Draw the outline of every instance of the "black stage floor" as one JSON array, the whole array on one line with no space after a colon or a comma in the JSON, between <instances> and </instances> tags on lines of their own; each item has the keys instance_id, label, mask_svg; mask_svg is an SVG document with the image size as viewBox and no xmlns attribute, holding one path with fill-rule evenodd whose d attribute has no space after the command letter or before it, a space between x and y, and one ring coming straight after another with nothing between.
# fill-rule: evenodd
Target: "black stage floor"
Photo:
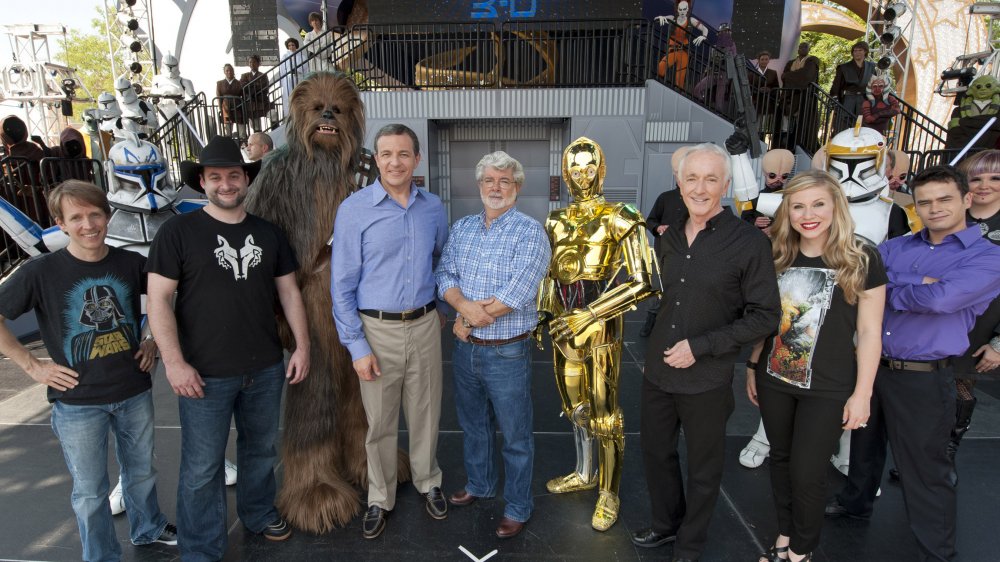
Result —
<instances>
[{"instance_id":1,"label":"black stage floor","mask_svg":"<svg viewBox=\"0 0 1000 562\"><path fill-rule=\"evenodd\" d=\"M470 560L460 546L480 560L496 549L493 560L599 561L670 560L672 546L642 550L631 545L629 533L648 525L648 505L637 431L641 370L645 341L637 336L642 313L629 316L621 381L621 400L626 422L626 457L621 491L622 509L618 524L604 534L592 530L589 523L597 492L556 496L545 492L545 480L571 470L574 460L569 424L560 415L549 352L537 352L534 364L534 417L536 449L534 472L535 512L523 534L503 542L492 535L502 511L502 500L481 501L464 508L451 507L447 520L434 522L425 512L422 499L410 485L403 485L385 533L374 541L361 538L360 517L347 527L319 537L298 531L285 543L272 543L246 532L235 516L235 490L229 489L230 540L226 560L281 561L320 560ZM48 412L40 388L31 387L0 396L0 549L0 560L79 560L81 552L76 526L69 502L71 483L57 442L48 425ZM775 526L767 466L751 471L737 464L737 455L757 426L756 410L745 398L741 368L734 383L737 407L728 425L726 472L703 561L750 561L774 539ZM976 391L980 401L972 428L959 453L959 553L962 561L997 561L999 557L1000 487L993 485L1000 472L1000 381L984 381ZM917 561L916 547L908 529L900 488L886 482L871 521L827 520L815 560L849 562ZM171 519L175 513L179 439L177 403L161 375L154 386L157 428L156 441L159 497L162 509ZM450 378L450 366L447 362L438 457L444 472L444 492L449 494L464 485L461 433L456 420ZM165 561L179 558L176 548L163 546L133 547L128 541L127 520L119 515L116 526L126 560ZM844 478L830 466L831 494ZM24 378L0 377L0 386L14 384ZM450 355L450 336L444 353Z\"/></svg>"}]
</instances>

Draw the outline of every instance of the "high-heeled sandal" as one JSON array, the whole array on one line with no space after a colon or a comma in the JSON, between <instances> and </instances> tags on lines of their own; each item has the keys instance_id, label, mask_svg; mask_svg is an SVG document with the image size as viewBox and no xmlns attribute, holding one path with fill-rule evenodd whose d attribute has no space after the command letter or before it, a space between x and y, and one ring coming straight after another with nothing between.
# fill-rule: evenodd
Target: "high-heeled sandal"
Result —
<instances>
[{"instance_id":1,"label":"high-heeled sandal","mask_svg":"<svg viewBox=\"0 0 1000 562\"><path fill-rule=\"evenodd\" d=\"M767 551L759 555L758 562L764 561L765 562L788 562L787 554L790 548L787 545L782 547L773 546ZM785 553L785 557L779 556Z\"/></svg>"}]
</instances>

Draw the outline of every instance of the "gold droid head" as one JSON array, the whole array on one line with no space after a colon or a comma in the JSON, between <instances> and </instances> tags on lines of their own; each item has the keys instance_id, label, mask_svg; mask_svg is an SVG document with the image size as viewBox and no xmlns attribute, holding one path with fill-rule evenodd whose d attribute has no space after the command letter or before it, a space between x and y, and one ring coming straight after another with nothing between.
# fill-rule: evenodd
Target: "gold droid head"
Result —
<instances>
[{"instance_id":1,"label":"gold droid head","mask_svg":"<svg viewBox=\"0 0 1000 562\"><path fill-rule=\"evenodd\" d=\"M606 171L603 151L597 143L587 137L581 137L574 141L565 149L563 157L563 177L575 201L580 202L594 199L602 195L604 178Z\"/></svg>"}]
</instances>

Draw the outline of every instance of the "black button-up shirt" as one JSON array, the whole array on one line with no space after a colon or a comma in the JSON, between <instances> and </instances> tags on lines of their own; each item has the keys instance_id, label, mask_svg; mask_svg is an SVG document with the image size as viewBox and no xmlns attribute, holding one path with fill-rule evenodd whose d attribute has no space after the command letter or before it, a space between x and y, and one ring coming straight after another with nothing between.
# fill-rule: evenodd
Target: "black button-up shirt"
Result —
<instances>
[{"instance_id":1,"label":"black button-up shirt","mask_svg":"<svg viewBox=\"0 0 1000 562\"><path fill-rule=\"evenodd\" d=\"M689 248L685 233L686 215L679 225L664 232L659 253L663 290L661 305L647 350L645 376L667 393L695 394L732 384L734 365L742 346L755 343L777 330L781 312L779 293L769 240L761 231L725 210L711 218ZM696 361L692 366L684 369L673 368L662 361L666 349L687 338Z\"/></svg>"}]
</instances>

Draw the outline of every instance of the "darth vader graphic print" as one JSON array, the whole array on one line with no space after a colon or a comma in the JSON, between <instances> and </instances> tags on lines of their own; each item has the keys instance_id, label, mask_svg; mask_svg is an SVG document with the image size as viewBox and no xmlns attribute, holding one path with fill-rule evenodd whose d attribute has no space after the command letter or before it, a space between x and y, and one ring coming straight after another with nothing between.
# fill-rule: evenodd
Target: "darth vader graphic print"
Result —
<instances>
[{"instance_id":1,"label":"darth vader graphic print","mask_svg":"<svg viewBox=\"0 0 1000 562\"><path fill-rule=\"evenodd\" d=\"M129 321L137 316L132 309L133 295L127 284L112 274L101 278L87 278L76 283L65 296L63 319L65 328L64 353L72 366L88 361L111 356L120 353L129 353L138 343L136 337L139 328Z\"/></svg>"},{"instance_id":2,"label":"darth vader graphic print","mask_svg":"<svg viewBox=\"0 0 1000 562\"><path fill-rule=\"evenodd\" d=\"M811 387L813 374L812 363L820 330L833 298L835 283L835 271L830 269L807 267L798 267L789 269L779 276L778 281L782 307L781 321L767 363L767 373L794 386L807 389Z\"/></svg>"},{"instance_id":3,"label":"darth vader graphic print","mask_svg":"<svg viewBox=\"0 0 1000 562\"><path fill-rule=\"evenodd\" d=\"M225 269L231 270L236 281L247 279L251 269L262 262L263 249L254 243L253 235L249 234L236 246L231 245L223 235L217 235L218 247L214 249L214 254L220 266Z\"/></svg>"}]
</instances>

